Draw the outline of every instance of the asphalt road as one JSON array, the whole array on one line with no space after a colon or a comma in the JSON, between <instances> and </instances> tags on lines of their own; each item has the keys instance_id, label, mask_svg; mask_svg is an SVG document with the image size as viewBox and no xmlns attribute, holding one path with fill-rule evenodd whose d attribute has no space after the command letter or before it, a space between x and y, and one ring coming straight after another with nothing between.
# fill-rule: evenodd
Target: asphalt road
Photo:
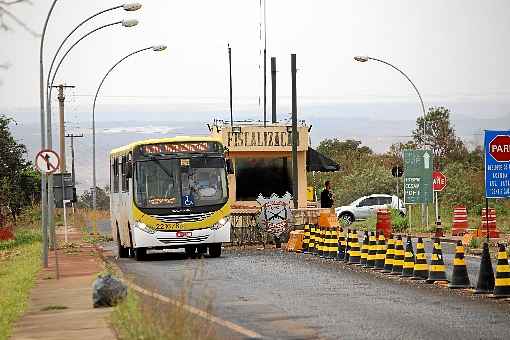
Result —
<instances>
[{"instance_id":1,"label":"asphalt road","mask_svg":"<svg viewBox=\"0 0 510 340\"><path fill-rule=\"evenodd\" d=\"M215 315L258 333L268 339L459 339L509 339L510 303L474 295L429 284L397 278L309 255L282 252L277 250L241 250L225 249L222 258L187 259L181 254L150 254L146 262L136 262L131 259L116 260L121 269L139 285L167 296L181 293L186 286L190 291L190 303L200 307L204 299L212 301Z\"/></svg>"}]
</instances>

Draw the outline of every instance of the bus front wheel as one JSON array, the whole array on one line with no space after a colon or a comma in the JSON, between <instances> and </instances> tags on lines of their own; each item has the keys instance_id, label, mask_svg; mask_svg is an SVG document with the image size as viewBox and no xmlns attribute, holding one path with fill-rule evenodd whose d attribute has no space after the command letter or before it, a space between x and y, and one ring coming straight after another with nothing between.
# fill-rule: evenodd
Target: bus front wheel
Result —
<instances>
[{"instance_id":1,"label":"bus front wheel","mask_svg":"<svg viewBox=\"0 0 510 340\"><path fill-rule=\"evenodd\" d=\"M221 247L221 243L216 243L214 244L210 244L208 248L209 248L209 256L214 258L216 257L220 257L221 255L221 251L222 251Z\"/></svg>"},{"instance_id":2,"label":"bus front wheel","mask_svg":"<svg viewBox=\"0 0 510 340\"><path fill-rule=\"evenodd\" d=\"M134 248L134 257L136 261L141 261L145 259L146 255L146 248Z\"/></svg>"}]
</instances>

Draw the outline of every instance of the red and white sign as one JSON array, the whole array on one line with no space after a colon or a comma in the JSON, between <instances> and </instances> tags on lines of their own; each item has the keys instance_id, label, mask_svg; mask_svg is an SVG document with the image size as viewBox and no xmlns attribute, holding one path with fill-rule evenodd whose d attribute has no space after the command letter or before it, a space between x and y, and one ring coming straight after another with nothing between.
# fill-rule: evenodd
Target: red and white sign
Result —
<instances>
[{"instance_id":1,"label":"red and white sign","mask_svg":"<svg viewBox=\"0 0 510 340\"><path fill-rule=\"evenodd\" d=\"M49 149L44 149L39 152L36 156L35 163L38 170L43 173L48 174L53 173L59 169L60 161L58 154L54 151Z\"/></svg>"},{"instance_id":2,"label":"red and white sign","mask_svg":"<svg viewBox=\"0 0 510 340\"><path fill-rule=\"evenodd\" d=\"M510 135L498 135L490 142L489 147L489 152L492 157L499 162L510 162Z\"/></svg>"},{"instance_id":3,"label":"red and white sign","mask_svg":"<svg viewBox=\"0 0 510 340\"><path fill-rule=\"evenodd\" d=\"M439 171L433 171L433 176L432 174L433 180L433 190L436 191L441 191L445 188L447 183L447 179L445 175Z\"/></svg>"}]
</instances>

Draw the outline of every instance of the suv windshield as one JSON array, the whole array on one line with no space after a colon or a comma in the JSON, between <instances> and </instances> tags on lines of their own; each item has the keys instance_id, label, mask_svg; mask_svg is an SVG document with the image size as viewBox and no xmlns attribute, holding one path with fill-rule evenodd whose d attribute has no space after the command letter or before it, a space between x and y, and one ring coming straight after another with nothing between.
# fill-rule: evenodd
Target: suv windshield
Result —
<instances>
[{"instance_id":1,"label":"suv windshield","mask_svg":"<svg viewBox=\"0 0 510 340\"><path fill-rule=\"evenodd\" d=\"M145 161L138 161L136 165L135 186L135 201L138 206L144 208L182 208L197 207L221 204L227 202L227 185L224 159L216 157L203 157L199 158L177 159L159 159L155 158Z\"/></svg>"}]
</instances>

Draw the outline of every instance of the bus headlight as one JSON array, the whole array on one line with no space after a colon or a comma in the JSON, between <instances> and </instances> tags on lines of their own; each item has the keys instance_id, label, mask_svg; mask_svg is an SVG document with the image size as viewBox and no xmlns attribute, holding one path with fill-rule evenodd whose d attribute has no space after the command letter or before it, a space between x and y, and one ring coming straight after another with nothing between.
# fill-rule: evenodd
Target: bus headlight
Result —
<instances>
[{"instance_id":1,"label":"bus headlight","mask_svg":"<svg viewBox=\"0 0 510 340\"><path fill-rule=\"evenodd\" d=\"M155 230L150 228L145 224L140 222L136 222L134 225L134 226L143 231L150 234L154 234L155 232Z\"/></svg>"},{"instance_id":2,"label":"bus headlight","mask_svg":"<svg viewBox=\"0 0 510 340\"><path fill-rule=\"evenodd\" d=\"M211 227L212 230L216 230L221 228L225 226L229 221L230 220L230 216L226 216L222 218L219 221Z\"/></svg>"}]
</instances>

